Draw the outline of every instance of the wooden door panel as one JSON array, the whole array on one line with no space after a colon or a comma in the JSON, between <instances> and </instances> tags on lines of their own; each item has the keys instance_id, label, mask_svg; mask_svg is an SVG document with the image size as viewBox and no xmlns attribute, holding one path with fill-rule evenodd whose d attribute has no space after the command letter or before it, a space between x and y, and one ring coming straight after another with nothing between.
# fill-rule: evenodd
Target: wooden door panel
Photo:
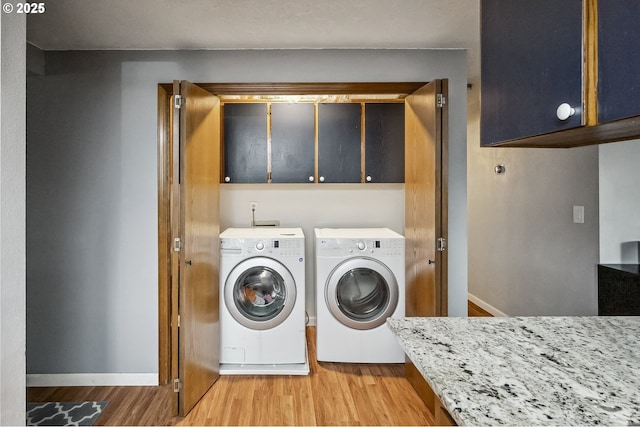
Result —
<instances>
[{"instance_id":1,"label":"wooden door panel","mask_svg":"<svg viewBox=\"0 0 640 427\"><path fill-rule=\"evenodd\" d=\"M180 112L180 225L183 242L180 259L179 306L180 321L179 332L179 375L182 385L179 394L179 414L183 415L189 412L219 376L219 187L220 165L220 100L206 91L183 80L179 88L184 102Z\"/></svg>"},{"instance_id":2,"label":"wooden door panel","mask_svg":"<svg viewBox=\"0 0 640 427\"><path fill-rule=\"evenodd\" d=\"M406 156L405 189L406 193L405 220L406 254L407 267L406 276L406 316L441 316L441 288L447 285L436 279L436 262L441 262L436 252L436 238L442 236L441 218L442 204L441 196L442 192L441 187L447 183L438 177L442 172L441 155L442 157L441 109L436 107L436 95L441 92L442 86L441 81L434 81L405 98L405 151L410 154Z\"/></svg>"}]
</instances>

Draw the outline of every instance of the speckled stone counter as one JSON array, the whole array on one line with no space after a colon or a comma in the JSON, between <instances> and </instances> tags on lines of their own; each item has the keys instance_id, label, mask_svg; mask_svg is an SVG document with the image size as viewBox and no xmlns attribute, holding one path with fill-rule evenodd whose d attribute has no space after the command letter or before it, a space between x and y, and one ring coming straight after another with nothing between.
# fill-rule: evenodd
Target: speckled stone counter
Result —
<instances>
[{"instance_id":1,"label":"speckled stone counter","mask_svg":"<svg viewBox=\"0 0 640 427\"><path fill-rule=\"evenodd\" d=\"M386 323L394 333L405 351L455 421L460 425L640 425L640 317L502 317L495 318L389 318Z\"/></svg>"}]
</instances>

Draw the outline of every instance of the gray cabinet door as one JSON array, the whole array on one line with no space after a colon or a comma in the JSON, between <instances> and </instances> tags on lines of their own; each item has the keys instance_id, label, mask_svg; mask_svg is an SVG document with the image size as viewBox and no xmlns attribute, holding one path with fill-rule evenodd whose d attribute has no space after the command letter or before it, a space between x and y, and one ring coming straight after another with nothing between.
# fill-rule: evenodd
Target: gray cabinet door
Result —
<instances>
[{"instance_id":1,"label":"gray cabinet door","mask_svg":"<svg viewBox=\"0 0 640 427\"><path fill-rule=\"evenodd\" d=\"M640 115L640 22L640 0L599 0L598 5L598 122L602 123Z\"/></svg>"},{"instance_id":2,"label":"gray cabinet door","mask_svg":"<svg viewBox=\"0 0 640 427\"><path fill-rule=\"evenodd\" d=\"M361 104L318 104L318 167L319 181L326 183L361 183Z\"/></svg>"},{"instance_id":3,"label":"gray cabinet door","mask_svg":"<svg viewBox=\"0 0 640 427\"><path fill-rule=\"evenodd\" d=\"M583 51L582 38L583 0L547 0L525 1L501 0L481 0L481 145L490 145L509 140L538 135L582 126L583 122L581 107L583 99L582 67ZM575 114L564 121L556 118L556 108L564 102L575 108Z\"/></svg>"},{"instance_id":4,"label":"gray cabinet door","mask_svg":"<svg viewBox=\"0 0 640 427\"><path fill-rule=\"evenodd\" d=\"M236 183L267 183L267 104L254 103L242 104L229 103L224 105L224 170L225 182Z\"/></svg>"},{"instance_id":5,"label":"gray cabinet door","mask_svg":"<svg viewBox=\"0 0 640 427\"><path fill-rule=\"evenodd\" d=\"M365 182L372 183L404 183L404 146L405 142L404 133L404 103L366 103L365 108Z\"/></svg>"},{"instance_id":6,"label":"gray cabinet door","mask_svg":"<svg viewBox=\"0 0 640 427\"><path fill-rule=\"evenodd\" d=\"M272 103L271 108L271 183L308 183L314 181L315 157L315 108L313 104L284 104Z\"/></svg>"}]
</instances>

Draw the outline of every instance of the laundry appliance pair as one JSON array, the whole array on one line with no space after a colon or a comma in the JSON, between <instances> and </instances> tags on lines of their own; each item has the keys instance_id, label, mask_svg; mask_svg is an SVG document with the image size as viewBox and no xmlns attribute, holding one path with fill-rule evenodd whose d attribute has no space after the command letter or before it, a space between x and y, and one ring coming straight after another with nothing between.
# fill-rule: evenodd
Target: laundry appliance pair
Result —
<instances>
[{"instance_id":1,"label":"laundry appliance pair","mask_svg":"<svg viewBox=\"0 0 640 427\"><path fill-rule=\"evenodd\" d=\"M305 270L305 237L301 228L252 227L227 229L220 235L221 243L220 274L221 374L309 374L309 365L306 351ZM404 363L404 353L385 323L388 317L402 317L405 313L404 237L386 228L316 228L314 232L316 297L316 345L318 361L356 363Z\"/></svg>"}]
</instances>

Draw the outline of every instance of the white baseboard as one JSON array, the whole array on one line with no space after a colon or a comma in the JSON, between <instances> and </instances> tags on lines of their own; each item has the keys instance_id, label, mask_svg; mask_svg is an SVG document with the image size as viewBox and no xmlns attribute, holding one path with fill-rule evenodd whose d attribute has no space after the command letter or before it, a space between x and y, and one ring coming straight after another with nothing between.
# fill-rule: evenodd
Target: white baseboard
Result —
<instances>
[{"instance_id":1,"label":"white baseboard","mask_svg":"<svg viewBox=\"0 0 640 427\"><path fill-rule=\"evenodd\" d=\"M496 317L508 317L508 315L494 307L486 302L468 292L468 297L469 301L470 301L486 311Z\"/></svg>"},{"instance_id":2,"label":"white baseboard","mask_svg":"<svg viewBox=\"0 0 640 427\"><path fill-rule=\"evenodd\" d=\"M73 386L157 386L159 383L157 373L75 373L73 374L27 374L26 382L27 387L50 387Z\"/></svg>"}]
</instances>

